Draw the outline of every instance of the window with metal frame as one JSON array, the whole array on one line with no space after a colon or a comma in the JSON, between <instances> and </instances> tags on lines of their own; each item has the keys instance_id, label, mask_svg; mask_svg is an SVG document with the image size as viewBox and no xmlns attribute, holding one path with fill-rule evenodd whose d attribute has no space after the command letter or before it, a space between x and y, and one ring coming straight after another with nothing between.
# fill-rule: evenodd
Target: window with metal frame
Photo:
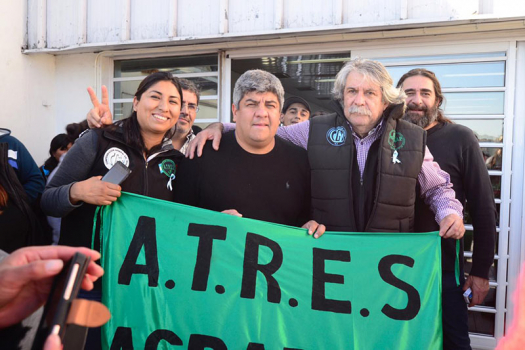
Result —
<instances>
[{"instance_id":1,"label":"window with metal frame","mask_svg":"<svg viewBox=\"0 0 525 350\"><path fill-rule=\"evenodd\" d=\"M128 117L131 113L133 97L141 81L148 75L157 71L166 71L171 72L174 76L187 79L195 83L200 90L201 94L199 105L199 109L195 122L198 126L205 126L208 124L219 120L217 102L218 104L218 97L219 85L218 54L211 54L207 55L164 57L124 60L118 60L114 61L114 74L112 80L113 87L112 102L114 119L117 120Z\"/></svg>"}]
</instances>

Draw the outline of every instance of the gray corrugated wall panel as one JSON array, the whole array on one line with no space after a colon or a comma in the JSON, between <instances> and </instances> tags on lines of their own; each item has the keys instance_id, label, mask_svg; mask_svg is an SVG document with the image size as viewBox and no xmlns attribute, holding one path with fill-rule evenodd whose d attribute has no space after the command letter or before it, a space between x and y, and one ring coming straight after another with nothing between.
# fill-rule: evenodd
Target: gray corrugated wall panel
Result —
<instances>
[{"instance_id":1,"label":"gray corrugated wall panel","mask_svg":"<svg viewBox=\"0 0 525 350\"><path fill-rule=\"evenodd\" d=\"M219 10L220 0L178 0L178 22L177 31L179 37L193 37L213 35L219 35Z\"/></svg>"},{"instance_id":2,"label":"gray corrugated wall panel","mask_svg":"<svg viewBox=\"0 0 525 350\"><path fill-rule=\"evenodd\" d=\"M407 6L408 10L408 18L416 18L420 19L429 18L442 18L447 17L451 18L472 15L478 13L480 4L480 0L463 0L459 1L441 0L408 0ZM502 2L507 0L498 0Z\"/></svg>"},{"instance_id":3,"label":"gray corrugated wall panel","mask_svg":"<svg viewBox=\"0 0 525 350\"><path fill-rule=\"evenodd\" d=\"M345 2L343 8L343 23L353 24L362 23L385 22L399 20L401 17L400 11L401 7L401 1L381 0L375 0L372 6L370 2L358 1Z\"/></svg>"},{"instance_id":4,"label":"gray corrugated wall panel","mask_svg":"<svg viewBox=\"0 0 525 350\"><path fill-rule=\"evenodd\" d=\"M81 42L79 35L79 12L81 9L78 1L66 0L47 0L47 47L63 47L75 45Z\"/></svg>"},{"instance_id":5,"label":"gray corrugated wall panel","mask_svg":"<svg viewBox=\"0 0 525 350\"><path fill-rule=\"evenodd\" d=\"M229 32L232 33L257 32L266 31L270 31L274 29L274 10L273 1L267 0L252 0L248 1L244 0L229 0Z\"/></svg>"},{"instance_id":6,"label":"gray corrugated wall panel","mask_svg":"<svg viewBox=\"0 0 525 350\"><path fill-rule=\"evenodd\" d=\"M37 40L38 42L37 34L38 30L37 29L38 4L38 0L28 0L27 12L28 20L27 22L28 26L28 48L33 49L37 48Z\"/></svg>"},{"instance_id":7,"label":"gray corrugated wall panel","mask_svg":"<svg viewBox=\"0 0 525 350\"><path fill-rule=\"evenodd\" d=\"M525 0L466 0L461 1L441 0L371 0L367 2L351 0L155 0L27 0L28 14L28 49L57 49L73 47L83 43L96 47L141 41L162 42L172 38L187 40L220 37L224 32L230 36L256 34L278 34L284 32L308 30L310 33L317 28L325 29L338 25L358 27L386 26L390 24L403 24L403 20L414 21L451 21L455 19L474 18L481 12L486 20L488 15L496 18L500 14L506 14L511 7L513 16L525 16ZM39 17L43 10L46 16Z\"/></svg>"},{"instance_id":8,"label":"gray corrugated wall panel","mask_svg":"<svg viewBox=\"0 0 525 350\"><path fill-rule=\"evenodd\" d=\"M169 36L168 29L169 18L172 15L169 10L171 0L155 0L157 1L131 0L131 40L140 40L165 38Z\"/></svg>"},{"instance_id":9,"label":"gray corrugated wall panel","mask_svg":"<svg viewBox=\"0 0 525 350\"><path fill-rule=\"evenodd\" d=\"M122 1L118 0L89 0L87 10L87 43L94 43L117 42L121 41L122 31L122 22L125 15L125 9L122 5ZM153 4L159 0L149 0L148 3Z\"/></svg>"},{"instance_id":10,"label":"gray corrugated wall panel","mask_svg":"<svg viewBox=\"0 0 525 350\"><path fill-rule=\"evenodd\" d=\"M336 2L340 2L340 0L326 0L322 1L316 0L286 0L284 3L284 28L293 28L314 27L332 25L334 24L333 14L336 7ZM371 1L369 1L369 6L371 6Z\"/></svg>"}]
</instances>

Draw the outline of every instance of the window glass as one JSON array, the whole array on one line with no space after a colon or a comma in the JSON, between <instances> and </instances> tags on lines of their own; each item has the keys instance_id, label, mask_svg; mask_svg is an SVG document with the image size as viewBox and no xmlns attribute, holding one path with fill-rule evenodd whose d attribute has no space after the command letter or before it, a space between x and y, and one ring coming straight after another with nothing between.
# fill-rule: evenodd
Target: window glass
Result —
<instances>
[{"instance_id":1,"label":"window glass","mask_svg":"<svg viewBox=\"0 0 525 350\"><path fill-rule=\"evenodd\" d=\"M490 178L492 185L494 193L494 197L497 199L500 199L501 197L501 176L497 175L491 175Z\"/></svg>"},{"instance_id":2,"label":"window glass","mask_svg":"<svg viewBox=\"0 0 525 350\"><path fill-rule=\"evenodd\" d=\"M137 89L144 77L152 73L160 71L167 71L177 76L193 81L201 91L201 98L196 120L203 120L207 123L218 120L218 111L217 107L218 93L218 57L215 53L209 55L153 58L115 61L114 71L113 96L114 99L121 100L113 104L114 112L114 119L116 120L128 117L131 110L131 102Z\"/></svg>"},{"instance_id":3,"label":"window glass","mask_svg":"<svg viewBox=\"0 0 525 350\"><path fill-rule=\"evenodd\" d=\"M251 69L261 69L270 72L280 79L285 91L285 98L292 96L298 96L304 98L310 105L312 112L322 111L331 112L332 91L336 75L350 58L350 52L341 52L339 53L305 55L285 56L267 57L244 59L233 59L231 63L231 94L238 78L245 72Z\"/></svg>"},{"instance_id":4,"label":"window glass","mask_svg":"<svg viewBox=\"0 0 525 350\"><path fill-rule=\"evenodd\" d=\"M126 81L118 81L114 82L114 99L122 99L133 98L136 91L142 79L138 80ZM189 80L194 82L201 91L201 96L217 96L218 87L217 83L218 77L196 77L194 78L186 78Z\"/></svg>"},{"instance_id":5,"label":"window glass","mask_svg":"<svg viewBox=\"0 0 525 350\"><path fill-rule=\"evenodd\" d=\"M114 82L114 98L117 99L133 99L135 92L136 92L141 80L134 80L132 81L120 81Z\"/></svg>"},{"instance_id":6,"label":"window glass","mask_svg":"<svg viewBox=\"0 0 525 350\"><path fill-rule=\"evenodd\" d=\"M502 169L502 159L503 149L501 148L500 148L485 147L481 148L487 169L492 170L496 170L501 171Z\"/></svg>"},{"instance_id":7,"label":"window glass","mask_svg":"<svg viewBox=\"0 0 525 350\"><path fill-rule=\"evenodd\" d=\"M116 103L112 106L114 106L113 113L113 120L120 120L129 117L132 111L132 102L128 102L124 103Z\"/></svg>"},{"instance_id":8,"label":"window glass","mask_svg":"<svg viewBox=\"0 0 525 350\"><path fill-rule=\"evenodd\" d=\"M483 335L494 336L495 314L490 313L476 312L468 312L469 322L468 320L469 328L469 332Z\"/></svg>"},{"instance_id":9,"label":"window glass","mask_svg":"<svg viewBox=\"0 0 525 350\"><path fill-rule=\"evenodd\" d=\"M174 74L193 73L216 72L218 71L218 57L215 53L210 55L192 56L168 57L152 58L129 60L114 61L114 77L125 77L146 76L157 71L168 71Z\"/></svg>"},{"instance_id":10,"label":"window glass","mask_svg":"<svg viewBox=\"0 0 525 350\"><path fill-rule=\"evenodd\" d=\"M196 84L200 91L201 96L217 96L218 92L218 76L210 76L208 77L185 77L189 80Z\"/></svg>"},{"instance_id":11,"label":"window glass","mask_svg":"<svg viewBox=\"0 0 525 350\"><path fill-rule=\"evenodd\" d=\"M388 67L388 70L392 76L393 80L396 85L402 75L414 68L424 68L433 72L439 80L440 84L443 89L450 88L468 88L491 87L504 87L504 81L505 61L487 62L472 63L450 64L419 65L403 66L398 66Z\"/></svg>"},{"instance_id":12,"label":"window glass","mask_svg":"<svg viewBox=\"0 0 525 350\"><path fill-rule=\"evenodd\" d=\"M205 100L201 99L199 105L199 112L197 113L196 122L207 119L210 120L215 120L217 115L217 99L207 99Z\"/></svg>"},{"instance_id":13,"label":"window glass","mask_svg":"<svg viewBox=\"0 0 525 350\"><path fill-rule=\"evenodd\" d=\"M477 58L500 57L505 57L507 53L503 52L490 52L488 53L473 53L467 54L445 55L420 56L410 57L399 57L377 58L372 58L373 60L377 60L381 62L386 65L399 62L416 61L424 63L426 61L447 60L458 59L456 60Z\"/></svg>"},{"instance_id":14,"label":"window glass","mask_svg":"<svg viewBox=\"0 0 525 350\"><path fill-rule=\"evenodd\" d=\"M486 142L503 143L503 134L504 120L502 119L493 120L475 119L455 119L454 117L453 121L458 124L465 126L471 129L477 137L479 142Z\"/></svg>"},{"instance_id":15,"label":"window glass","mask_svg":"<svg viewBox=\"0 0 525 350\"><path fill-rule=\"evenodd\" d=\"M445 100L443 107L446 115L504 115L504 92L444 92Z\"/></svg>"}]
</instances>

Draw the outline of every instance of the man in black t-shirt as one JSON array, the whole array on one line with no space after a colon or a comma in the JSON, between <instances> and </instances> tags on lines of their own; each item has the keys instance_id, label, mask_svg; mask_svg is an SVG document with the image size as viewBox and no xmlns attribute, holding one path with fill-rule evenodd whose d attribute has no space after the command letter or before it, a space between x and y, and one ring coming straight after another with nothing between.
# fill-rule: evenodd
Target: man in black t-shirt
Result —
<instances>
[{"instance_id":1,"label":"man in black t-shirt","mask_svg":"<svg viewBox=\"0 0 525 350\"><path fill-rule=\"evenodd\" d=\"M240 216L293 226L304 225L316 238L324 233L324 225L319 225L314 221L308 221L310 214L310 172L307 155L305 150L275 136L279 125L280 113L284 98L284 90L279 80L270 73L260 70L251 70L246 72L237 80L233 94L232 112L237 126L235 132L227 133L218 151L212 151L211 141L204 146L211 149L201 157L192 160L186 159L178 166L175 189L175 200L181 203Z\"/></svg>"},{"instance_id":2,"label":"man in black t-shirt","mask_svg":"<svg viewBox=\"0 0 525 350\"><path fill-rule=\"evenodd\" d=\"M443 293L443 323L444 349L470 349L467 307L462 295L464 290L471 288L473 296L469 307L482 303L489 289L489 270L493 262L496 231L496 211L491 183L476 137L470 129L453 123L445 117L440 109L443 99L440 84L433 72L424 69L413 69L401 77L397 86L402 88L406 94L407 112L403 118L427 130L427 145L441 169L449 173L457 199L465 206L466 201L474 230L474 245L471 270L465 282L463 275L463 239L461 239L461 247L458 258L461 273L459 286L457 285L454 273L456 261L456 239L442 239ZM433 214L424 203L420 202L416 204L416 230L420 232L439 230L433 218Z\"/></svg>"}]
</instances>

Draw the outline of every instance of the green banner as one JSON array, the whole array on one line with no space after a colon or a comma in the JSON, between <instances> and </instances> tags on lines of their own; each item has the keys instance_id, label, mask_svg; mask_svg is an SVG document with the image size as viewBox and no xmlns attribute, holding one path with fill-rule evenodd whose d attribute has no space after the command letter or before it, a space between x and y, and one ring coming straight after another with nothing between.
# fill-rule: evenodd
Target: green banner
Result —
<instances>
[{"instance_id":1,"label":"green banner","mask_svg":"<svg viewBox=\"0 0 525 350\"><path fill-rule=\"evenodd\" d=\"M311 237L303 229L242 218L131 194L123 193L119 200L101 210L101 259L105 272L103 279L103 302L111 310L112 318L103 328L102 342L105 349L323 349L442 349L441 311L441 267L440 238L437 233L348 233L328 232L318 239Z\"/></svg>"}]
</instances>

